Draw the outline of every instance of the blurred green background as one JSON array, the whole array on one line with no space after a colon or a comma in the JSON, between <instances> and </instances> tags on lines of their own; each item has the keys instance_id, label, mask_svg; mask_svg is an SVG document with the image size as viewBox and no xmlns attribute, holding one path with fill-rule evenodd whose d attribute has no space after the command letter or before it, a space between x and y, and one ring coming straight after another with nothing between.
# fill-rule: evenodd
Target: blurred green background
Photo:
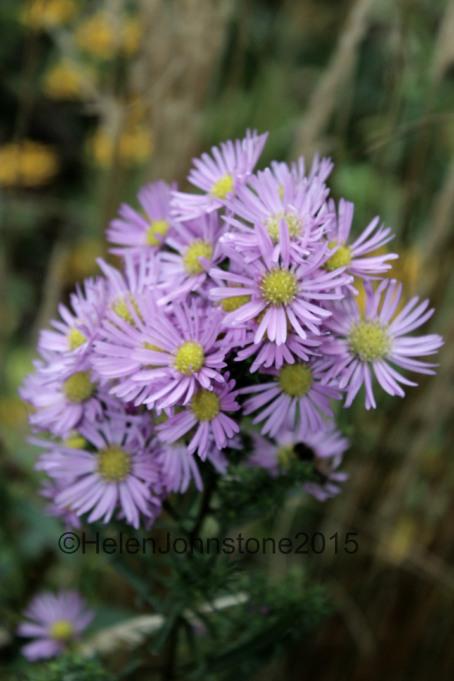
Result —
<instances>
[{"instance_id":1,"label":"blurred green background","mask_svg":"<svg viewBox=\"0 0 454 681\"><path fill-rule=\"evenodd\" d=\"M400 258L392 273L403 280L407 294L429 295L438 310L430 328L446 336L437 377L422 380L405 401L384 399L378 412L366 414L361 404L342 416L353 445L345 460L350 479L340 497L322 506L312 502L302 528L299 508L287 508L280 519L283 533L292 528L360 532L360 551L356 556L311 557L311 569L326 586L336 609L312 640L302 641L298 654L279 669L270 666L260 677L329 681L453 679L454 671L454 460L453 245L454 172L453 149L454 3L446 0L145 0L139 1L1 0L0 7L0 288L0 380L0 517L1 523L0 598L21 608L44 581L83 586L85 594L107 603L116 584L114 575L94 595L92 576L107 570L98 561L57 561L54 547L57 525L44 515L33 470L34 452L27 442L26 410L17 396L17 387L31 366L38 331L55 314L56 306L78 280L96 272L95 258L105 252L104 230L121 200L133 201L141 182L159 177L184 183L192 155L228 137L241 137L248 126L271 131L263 162L319 153L330 155L337 164L331 181L334 194L356 201L355 227L359 231L376 213L395 230ZM0 652L11 644L4 616L0 621ZM114 607L100 617L115 619Z\"/></svg>"}]
</instances>

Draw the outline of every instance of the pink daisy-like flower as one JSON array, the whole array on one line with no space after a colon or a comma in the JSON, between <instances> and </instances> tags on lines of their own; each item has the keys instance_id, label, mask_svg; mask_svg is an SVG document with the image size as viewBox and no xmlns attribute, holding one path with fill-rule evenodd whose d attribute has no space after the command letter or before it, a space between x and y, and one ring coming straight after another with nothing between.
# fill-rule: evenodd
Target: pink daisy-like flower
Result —
<instances>
[{"instance_id":1,"label":"pink daisy-like flower","mask_svg":"<svg viewBox=\"0 0 454 681\"><path fill-rule=\"evenodd\" d=\"M252 422L257 423L264 422L261 430L263 434L267 434L273 437L284 427L296 431L297 438L304 438L310 433L322 428L326 419L332 417L332 411L330 405L330 399L339 399L340 395L338 390L321 382L321 372L316 364L299 362L294 364L284 365L279 372L273 371L270 375L274 380L240 389L241 394L254 394L244 403L244 413L248 414L261 410Z\"/></svg>"},{"instance_id":2,"label":"pink daisy-like flower","mask_svg":"<svg viewBox=\"0 0 454 681\"><path fill-rule=\"evenodd\" d=\"M276 178L269 168L251 177L246 185L239 188L236 194L229 202L229 213L224 219L232 228L222 237L225 243L242 253L246 260L253 260L261 255L260 243L263 239L261 232L265 232L271 241L273 252L273 262L277 261L283 249L287 249L295 259L301 261L309 252L310 247L319 244L327 223L334 217L328 212L326 202L328 191L327 187L315 178L310 182L306 179L296 182L291 172L287 178Z\"/></svg>"},{"instance_id":3,"label":"pink daisy-like flower","mask_svg":"<svg viewBox=\"0 0 454 681\"><path fill-rule=\"evenodd\" d=\"M190 292L199 291L205 285L209 277L208 270L224 256L218 242L222 230L217 213L213 213L202 216L196 220L178 224L173 237L169 237L167 244L174 252L163 251L161 256L162 270L163 290L165 294L158 300L159 304L165 304Z\"/></svg>"},{"instance_id":4,"label":"pink daisy-like flower","mask_svg":"<svg viewBox=\"0 0 454 681\"><path fill-rule=\"evenodd\" d=\"M326 381L336 379L341 390L346 390L345 406L349 407L364 384L366 409L375 408L376 404L372 384L374 375L383 390L393 396L404 396L403 385L412 386L418 385L404 377L393 365L422 374L434 374L435 365L415 358L433 355L443 344L443 339L437 334L418 336L407 335L430 320L434 310L429 308L429 300L420 302L418 297L413 298L396 314L401 299L402 285L395 280L383 280L374 291L370 284L366 286L366 310L363 318L354 299L350 297L339 303L333 316L326 325L334 336L332 340L327 340L323 347L325 355Z\"/></svg>"},{"instance_id":5,"label":"pink daisy-like flower","mask_svg":"<svg viewBox=\"0 0 454 681\"><path fill-rule=\"evenodd\" d=\"M60 319L51 321L52 330L41 330L38 347L42 354L54 353L63 357L80 359L80 355L86 353L99 328L100 321L105 307L106 290L105 283L101 278L87 279L82 286L77 286L75 292L70 295L69 306L60 304L58 308Z\"/></svg>"},{"instance_id":6,"label":"pink daisy-like flower","mask_svg":"<svg viewBox=\"0 0 454 681\"><path fill-rule=\"evenodd\" d=\"M192 169L188 177L190 183L204 192L202 195L174 192L172 202L172 209L177 219L186 220L198 217L203 214L211 212L225 205L226 202L248 178L253 170L262 151L267 138L267 133L259 135L254 131L246 134L244 139L232 141L226 141L219 146L211 148L211 155L205 153L199 158L194 159Z\"/></svg>"},{"instance_id":7,"label":"pink daisy-like flower","mask_svg":"<svg viewBox=\"0 0 454 681\"><path fill-rule=\"evenodd\" d=\"M129 324L134 325L137 315L137 297L144 293L155 290L159 280L160 267L158 259L153 255L142 251L137 258L130 254L125 255L123 273L101 259L97 261L107 280L108 290L108 301L107 310L111 310L115 315L116 319L125 321Z\"/></svg>"},{"instance_id":8,"label":"pink daisy-like flower","mask_svg":"<svg viewBox=\"0 0 454 681\"><path fill-rule=\"evenodd\" d=\"M114 319L109 313L104 328L104 340L95 343L95 356L93 362L102 377L122 379L111 387L112 394L127 402L131 401L136 405L145 404L149 408L154 407L161 409L189 402L198 388L212 389L212 382L224 382L220 370L225 366L224 361L225 350L217 343L222 313L194 300L191 304L181 305L175 302L169 310L157 306L151 295L137 299L137 309L134 326Z\"/></svg>"},{"instance_id":9,"label":"pink daisy-like flower","mask_svg":"<svg viewBox=\"0 0 454 681\"><path fill-rule=\"evenodd\" d=\"M22 654L30 661L54 657L64 652L71 643L77 640L93 619L93 613L87 609L84 601L76 591L62 591L57 594L47 593L38 594L31 602L23 614L26 620L18 626L18 635L35 640L22 647Z\"/></svg>"},{"instance_id":10,"label":"pink daisy-like flower","mask_svg":"<svg viewBox=\"0 0 454 681\"><path fill-rule=\"evenodd\" d=\"M308 333L319 335L321 323L330 316L331 312L321 305L323 301L337 300L343 297L341 287L351 283L353 278L339 270L331 272L324 271L320 267L327 258L323 249L308 262L298 265L293 264L286 250L279 264L273 260L273 251L268 235L264 234L265 240L261 245L263 258L242 265L238 258L235 272L218 269L212 270L212 277L218 281L225 281L227 285L211 288L210 295L214 300L222 300L242 296L245 302L223 318L223 326L236 326L253 319L260 319L254 339L257 344L266 336L278 345L286 343L289 327L294 329L295 333L303 339L308 338Z\"/></svg>"},{"instance_id":11,"label":"pink daisy-like flower","mask_svg":"<svg viewBox=\"0 0 454 681\"><path fill-rule=\"evenodd\" d=\"M26 378L20 390L21 397L30 404L34 409L29 418L31 425L41 430L48 430L57 435L64 436L77 427L85 420L91 422L97 419L101 413L101 406L97 396L97 379L90 366L85 360L77 364L55 363L49 366L40 361L35 362L36 371Z\"/></svg>"},{"instance_id":12,"label":"pink daisy-like flower","mask_svg":"<svg viewBox=\"0 0 454 681\"><path fill-rule=\"evenodd\" d=\"M331 271L341 267L354 276L370 278L388 271L391 267L390 261L399 257L394 253L373 256L368 254L382 247L394 238L390 228L385 228L382 224L379 228L379 218L375 217L351 245L347 244L352 224L354 211L354 204L341 198L339 203L338 216L333 228L330 232L328 246L333 253L325 264L326 268Z\"/></svg>"},{"instance_id":13,"label":"pink daisy-like flower","mask_svg":"<svg viewBox=\"0 0 454 681\"><path fill-rule=\"evenodd\" d=\"M102 422L90 424L80 428L80 434L86 442L84 447L79 448L51 445L40 458L37 469L45 472L63 488L55 498L55 504L64 509L68 509L80 516L89 513L88 522L100 521L106 523L110 521L115 511L137 530L141 516L154 519L160 511L161 486L157 461L138 423L134 420L120 419L118 415L110 419L106 413Z\"/></svg>"},{"instance_id":14,"label":"pink daisy-like flower","mask_svg":"<svg viewBox=\"0 0 454 681\"><path fill-rule=\"evenodd\" d=\"M122 204L119 211L119 216L112 221L107 231L107 240L116 246L110 249L112 253L124 256L129 253L140 255L140 253L159 248L171 234L175 223L170 214L170 201L172 193L176 188L175 184L170 185L163 181L156 181L143 187L138 194L138 199L142 209L141 214L127 204Z\"/></svg>"},{"instance_id":15,"label":"pink daisy-like flower","mask_svg":"<svg viewBox=\"0 0 454 681\"><path fill-rule=\"evenodd\" d=\"M206 459L212 438L219 449L224 448L235 434L239 432L239 425L226 414L239 410L239 406L236 400L235 381L229 379L226 374L226 382L220 387L215 386L212 390L201 388L193 396L191 400L184 410L172 416L157 428L158 436L165 442L175 442L190 432L194 431L188 446L188 454L196 452L202 459Z\"/></svg>"}]
</instances>

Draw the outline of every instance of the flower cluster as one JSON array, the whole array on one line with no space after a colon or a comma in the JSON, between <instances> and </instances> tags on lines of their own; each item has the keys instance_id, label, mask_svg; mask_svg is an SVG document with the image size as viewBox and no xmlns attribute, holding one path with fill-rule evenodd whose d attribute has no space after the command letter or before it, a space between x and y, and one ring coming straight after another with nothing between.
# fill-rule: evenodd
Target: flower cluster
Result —
<instances>
[{"instance_id":1,"label":"flower cluster","mask_svg":"<svg viewBox=\"0 0 454 681\"><path fill-rule=\"evenodd\" d=\"M106 232L112 253L120 257L121 267L99 260L100 277L85 281L59 309L59 319L41 334L35 372L23 383L22 396L30 405L30 422L37 433L33 440L43 451L36 466L49 476L43 490L51 512L71 525L119 518L136 528L154 522L168 494L203 487L201 468L209 463L220 476L227 470L230 449L242 449L245 432L254 445L244 464L264 468L276 476L292 457L310 455L318 477L304 488L321 501L337 493L346 475L339 470L348 442L335 428L335 404L349 407L363 387L366 409L376 408L375 383L391 396L404 396L404 386L416 385L401 370L431 375L436 365L424 360L442 346L441 336L412 334L433 315L427 301L401 302L401 285L386 276L397 254L383 251L394 235L375 217L356 238L350 236L354 209L352 202L331 199L327 182L332 166L331 160L316 158L308 169L302 159L290 165L276 161L264 170L255 170L267 136L248 131L244 139L227 142L194 160L188 179L199 192L190 194L159 180L139 192L139 209L124 204ZM358 286L366 291L365 310L358 305Z\"/></svg>"}]
</instances>

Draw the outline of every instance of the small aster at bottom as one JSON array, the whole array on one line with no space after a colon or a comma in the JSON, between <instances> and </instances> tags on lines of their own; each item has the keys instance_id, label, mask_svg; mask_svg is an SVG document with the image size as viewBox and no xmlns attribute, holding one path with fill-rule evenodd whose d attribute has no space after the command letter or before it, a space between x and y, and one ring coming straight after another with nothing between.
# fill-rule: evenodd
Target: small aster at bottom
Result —
<instances>
[{"instance_id":1,"label":"small aster at bottom","mask_svg":"<svg viewBox=\"0 0 454 681\"><path fill-rule=\"evenodd\" d=\"M57 594L43 593L36 596L31 602L24 613L25 621L18 626L18 634L23 637L36 639L22 647L22 654L30 661L54 657L64 652L71 643L76 640L93 619L93 613L86 608L86 604L76 591L62 591Z\"/></svg>"}]
</instances>

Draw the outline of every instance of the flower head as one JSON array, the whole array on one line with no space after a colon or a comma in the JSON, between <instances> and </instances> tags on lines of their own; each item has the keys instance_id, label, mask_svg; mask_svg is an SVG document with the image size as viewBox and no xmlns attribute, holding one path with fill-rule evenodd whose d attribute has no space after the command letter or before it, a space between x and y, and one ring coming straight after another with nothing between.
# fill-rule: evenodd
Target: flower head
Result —
<instances>
[{"instance_id":1,"label":"flower head","mask_svg":"<svg viewBox=\"0 0 454 681\"><path fill-rule=\"evenodd\" d=\"M105 340L96 342L94 364L102 377L121 379L112 387L111 392L123 400L163 409L178 404L187 404L199 388L212 390L212 382L224 382L220 371L225 365L223 361L225 352L216 341L220 330L220 312L195 301L188 305L173 304L169 310L158 306L149 294L137 299L136 326L114 320L112 312L108 315L105 325Z\"/></svg>"},{"instance_id":2,"label":"flower head","mask_svg":"<svg viewBox=\"0 0 454 681\"><path fill-rule=\"evenodd\" d=\"M137 419L120 418L118 414L111 415L107 412L101 422L89 424L78 430L85 442L80 448L69 447L64 444L51 446L40 458L37 468L42 470L59 483L61 490L55 498L55 504L59 507L70 510L80 516L88 514L88 522L102 521L106 523L110 521L115 512L135 528L139 527L141 517L154 518L159 513L161 488L158 463Z\"/></svg>"},{"instance_id":3,"label":"flower head","mask_svg":"<svg viewBox=\"0 0 454 681\"><path fill-rule=\"evenodd\" d=\"M144 186L137 196L143 212L138 212L127 204L121 204L119 212L119 216L112 221L107 231L107 240L115 246L111 250L114 254L123 255L129 253L140 254L149 250L156 250L163 244L172 233L175 223L170 214L170 199L172 193L175 189L175 185L170 185L162 181L158 181Z\"/></svg>"},{"instance_id":4,"label":"flower head","mask_svg":"<svg viewBox=\"0 0 454 681\"><path fill-rule=\"evenodd\" d=\"M265 337L279 345L286 343L289 327L301 338L306 339L309 333L319 335L322 322L330 316L331 312L324 306L322 302L343 298L341 287L350 283L353 279L339 271L329 272L323 271L320 267L325 258L324 250L305 264L293 264L288 256L276 263L273 258L273 251L270 244L263 243L263 257L251 263L242 262L238 254L235 271L216 269L212 271L213 278L220 282L225 281L226 285L211 288L210 296L216 300L224 300L232 297L247 296L249 300L223 318L223 326L236 326L253 319L259 319L254 339L257 344Z\"/></svg>"},{"instance_id":5,"label":"flower head","mask_svg":"<svg viewBox=\"0 0 454 681\"><path fill-rule=\"evenodd\" d=\"M369 278L383 273L391 268L390 261L398 257L397 254L391 253L379 255L371 255L371 253L381 248L394 238L390 228L379 226L379 217L374 218L359 236L350 245L348 242L353 219L354 203L340 199L337 219L328 236L328 246L332 254L324 265L327 270L332 271L341 267L354 276Z\"/></svg>"},{"instance_id":6,"label":"flower head","mask_svg":"<svg viewBox=\"0 0 454 681\"><path fill-rule=\"evenodd\" d=\"M330 399L339 399L339 392L334 388L321 383L321 372L315 363L298 362L293 364L285 365L278 371L273 371L270 376L273 380L241 389L241 394L254 394L244 403L244 413L248 414L261 410L255 418L254 423L264 422L261 433L275 436L284 427L296 431L298 438L304 438L309 433L316 431L323 427L324 420L332 416L330 404Z\"/></svg>"},{"instance_id":7,"label":"flower head","mask_svg":"<svg viewBox=\"0 0 454 681\"><path fill-rule=\"evenodd\" d=\"M407 335L429 320L435 310L429 308L429 300L421 301L415 296L396 314L400 302L402 287L396 280L384 280L374 289L370 286L366 286L366 310L363 318L354 299L350 297L339 303L332 318L326 324L333 335L332 340L327 340L323 347L325 355L326 381L337 379L340 388L346 391L346 406L350 406L360 389L364 384L366 409L375 408L376 404L373 388L373 375L387 394L404 397L403 385L412 386L418 385L402 375L394 366L424 374L433 374L435 365L415 358L434 355L444 342L437 334L418 336Z\"/></svg>"},{"instance_id":8,"label":"flower head","mask_svg":"<svg viewBox=\"0 0 454 681\"><path fill-rule=\"evenodd\" d=\"M188 177L190 183L205 193L201 195L189 194L175 191L172 203L174 214L178 219L186 220L198 217L204 213L211 212L225 205L227 200L232 197L240 185L244 183L254 168L261 153L267 138L267 134L259 135L255 132L248 132L244 139L224 142L218 147L213 147L210 155L206 153L193 161L193 167Z\"/></svg>"},{"instance_id":9,"label":"flower head","mask_svg":"<svg viewBox=\"0 0 454 681\"><path fill-rule=\"evenodd\" d=\"M23 637L35 639L22 648L23 655L31 661L53 657L62 653L70 643L76 640L93 619L93 613L87 609L85 603L78 593L74 591L62 591L57 594L43 593L35 597L24 612L25 621L18 626L18 634Z\"/></svg>"}]
</instances>

